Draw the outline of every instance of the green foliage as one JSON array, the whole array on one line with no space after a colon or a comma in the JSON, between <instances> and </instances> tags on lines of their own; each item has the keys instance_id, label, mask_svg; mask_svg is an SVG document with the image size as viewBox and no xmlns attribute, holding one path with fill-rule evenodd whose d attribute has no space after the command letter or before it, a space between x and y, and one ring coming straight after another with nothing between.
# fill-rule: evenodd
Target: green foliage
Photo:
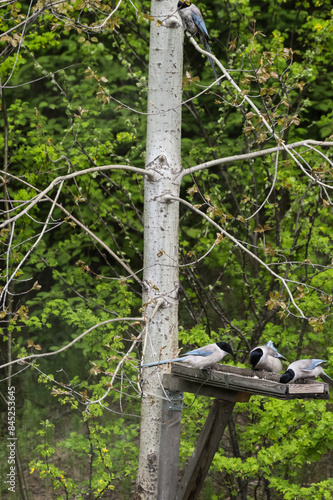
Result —
<instances>
[{"instance_id":1,"label":"green foliage","mask_svg":"<svg viewBox=\"0 0 333 500\"><path fill-rule=\"evenodd\" d=\"M276 155L220 165L186 177L180 192L277 273L287 278L295 301L307 317L303 321L278 280L210 224L181 206L180 245L182 285L179 340L183 349L223 340L232 342L239 366L247 366L249 348L272 339L289 361L308 356L328 359L327 373L333 374L331 327L332 284L332 205L327 191L309 179L305 172L329 186L333 170L311 147L297 148L305 161L302 170L284 152L280 153L273 190ZM21 44L22 26L16 26L28 16L28 3L10 2L2 7L1 25L3 54L0 69L1 83L8 83L3 91L0 118L1 131L8 129L8 150L6 154L5 133L0 134L1 156L7 172L3 173L3 200L12 200L10 215L15 215L60 176L103 165L122 164L144 167L149 29L149 2L141 3L140 12L124 1L101 29L95 29L115 7L110 1L59 2L57 18L47 9L28 26ZM88 173L65 181L42 240L23 262L40 233L60 184L56 185L9 230L0 230L2 275L16 273L0 316L3 340L12 342L12 355L19 357L62 349L93 326L118 317L141 316L141 287L100 243L101 241L136 271L142 268L143 177L129 172L116 170ZM243 91L237 94L226 81L197 98L199 85L213 82L210 65L185 39L184 99L191 99L183 109L182 156L184 168L224 156L235 155L277 145L242 97L249 94L280 138L289 143L305 139L328 140L333 133L332 46L331 2L324 0L316 3L234 0L223 2L198 2L211 36L210 46ZM141 353L134 349L115 374L132 341L141 333L141 325L118 321L101 324L61 353L44 359L15 379L23 395L16 411L24 423L18 436L25 469L30 460L29 485L47 477L45 499L55 492L58 498L99 498L112 490L118 500L130 498L136 471L140 398L136 357ZM332 407L320 401L288 402L253 397L248 405L238 405L235 420L239 453L230 444L230 433L216 455L205 494L208 499L240 497L240 480L249 497L295 500L331 498L333 489L329 464L332 459ZM191 453L211 402L186 394L182 425L181 464ZM12 253L6 254L11 241Z\"/></svg>"},{"instance_id":2,"label":"green foliage","mask_svg":"<svg viewBox=\"0 0 333 500\"><path fill-rule=\"evenodd\" d=\"M283 401L253 396L248 404L238 404L236 411L236 419L239 423L237 430L239 448L242 450L242 456L238 457L233 456L226 441L214 458L210 473L217 483L225 482L225 494L232 489L233 482L239 478L247 483L252 483L258 477L269 485L272 494L276 491L276 498L287 500L309 498L319 499L329 498L333 491L333 484L331 478L325 479L325 472L320 470L320 466L332 444L332 413L324 401ZM184 410L183 420L184 424L183 439L181 445L181 462L193 453L195 440L204 422L207 404L206 398L197 398L192 395L184 397L188 408ZM194 414L200 416L201 420L192 419ZM316 475L317 483L311 482ZM322 496L324 491L326 496Z\"/></svg>"},{"instance_id":3,"label":"green foliage","mask_svg":"<svg viewBox=\"0 0 333 500\"><path fill-rule=\"evenodd\" d=\"M135 425L123 429L123 419L117 419L112 426L99 424L91 418L86 424L87 432L71 432L69 437L57 444L59 451L50 445L46 438L43 444L36 447L36 454L42 458L32 460L29 465L31 474L38 472L41 478L47 477L52 480L53 489L58 493L64 492L63 494L82 499L88 494L97 499L103 492L114 489L115 478L112 472L113 462L117 462L118 470L123 469L124 478L133 476L132 458L137 449L131 440L136 433ZM70 478L64 471L49 463L49 459L58 452L63 456L67 454L67 450L75 454L76 459L81 463L82 471L86 468L92 470L92 475L88 478L84 473L77 482ZM49 421L41 422L43 428L37 433L45 438L45 428L52 426Z\"/></svg>"}]
</instances>

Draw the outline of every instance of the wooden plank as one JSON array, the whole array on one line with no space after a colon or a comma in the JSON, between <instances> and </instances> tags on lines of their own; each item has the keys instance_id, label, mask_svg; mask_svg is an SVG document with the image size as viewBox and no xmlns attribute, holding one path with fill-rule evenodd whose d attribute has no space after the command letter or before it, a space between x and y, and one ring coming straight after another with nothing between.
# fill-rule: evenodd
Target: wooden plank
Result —
<instances>
[{"instance_id":1,"label":"wooden plank","mask_svg":"<svg viewBox=\"0 0 333 500\"><path fill-rule=\"evenodd\" d=\"M291 384L287 385L289 392L289 394L309 393L314 394L314 393L318 393L320 394L325 393L325 385L327 384L316 382L309 384Z\"/></svg>"},{"instance_id":2,"label":"wooden plank","mask_svg":"<svg viewBox=\"0 0 333 500\"><path fill-rule=\"evenodd\" d=\"M214 365L211 370L199 370L184 366L180 364L173 364L170 376L188 383L183 385L177 385L185 392L191 392L209 396L212 395L221 399L232 400L232 395L224 391L233 391L237 393L242 392L281 399L293 399L297 398L302 399L306 398L329 399L329 389L328 384L312 381L308 381L304 384L283 384L279 383L280 375L266 372L262 372L239 368L226 365ZM222 391L219 397L218 392L210 390L212 387ZM168 382L172 385L172 381Z\"/></svg>"},{"instance_id":3,"label":"wooden plank","mask_svg":"<svg viewBox=\"0 0 333 500\"><path fill-rule=\"evenodd\" d=\"M220 401L215 399L203 428L199 436L193 453L187 465L177 492L176 500L193 500L197 499L215 454L218 448L222 436L231 416L235 403L230 401Z\"/></svg>"},{"instance_id":4,"label":"wooden plank","mask_svg":"<svg viewBox=\"0 0 333 500\"><path fill-rule=\"evenodd\" d=\"M279 384L275 381L265 380L227 373L219 372L212 370L208 372L178 365L172 367L171 375L198 384L202 384L202 387L207 386L211 386L236 391L248 392L253 394L257 394L277 397L280 396L284 397L287 393L287 386L284 384Z\"/></svg>"},{"instance_id":5,"label":"wooden plank","mask_svg":"<svg viewBox=\"0 0 333 500\"><path fill-rule=\"evenodd\" d=\"M196 381L194 382L170 375L171 374L163 374L163 386L165 389L185 392L192 393L198 395L202 395L208 397L212 397L222 399L226 401L236 401L238 393L239 392L200 384L199 385Z\"/></svg>"},{"instance_id":6,"label":"wooden plank","mask_svg":"<svg viewBox=\"0 0 333 500\"><path fill-rule=\"evenodd\" d=\"M227 401L244 402L248 402L251 396L249 393L241 391L236 391L225 389L223 389L212 386L203 385L196 382L192 382L178 377L173 376L169 374L163 374L163 388L170 390L186 392L204 396L216 398Z\"/></svg>"}]
</instances>

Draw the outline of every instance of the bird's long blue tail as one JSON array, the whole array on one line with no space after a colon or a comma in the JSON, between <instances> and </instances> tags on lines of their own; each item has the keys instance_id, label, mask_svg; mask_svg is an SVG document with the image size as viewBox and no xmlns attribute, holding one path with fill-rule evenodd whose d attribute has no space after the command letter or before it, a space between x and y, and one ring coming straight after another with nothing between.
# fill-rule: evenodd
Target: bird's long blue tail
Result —
<instances>
[{"instance_id":1,"label":"bird's long blue tail","mask_svg":"<svg viewBox=\"0 0 333 500\"><path fill-rule=\"evenodd\" d=\"M164 364L171 363L169 362L185 361L184 357L180 358L175 358L167 360L150 363L146 364L142 364L141 367L150 367L159 365Z\"/></svg>"},{"instance_id":2,"label":"bird's long blue tail","mask_svg":"<svg viewBox=\"0 0 333 500\"><path fill-rule=\"evenodd\" d=\"M323 380L328 383L332 388L333 386L333 381L326 373L322 373L320 376L322 380Z\"/></svg>"},{"instance_id":3,"label":"bird's long blue tail","mask_svg":"<svg viewBox=\"0 0 333 500\"><path fill-rule=\"evenodd\" d=\"M213 70L216 81L218 78L213 60L209 57L208 56L208 60ZM211 53L211 51L208 43L205 39L204 42L204 47L206 51Z\"/></svg>"}]
</instances>

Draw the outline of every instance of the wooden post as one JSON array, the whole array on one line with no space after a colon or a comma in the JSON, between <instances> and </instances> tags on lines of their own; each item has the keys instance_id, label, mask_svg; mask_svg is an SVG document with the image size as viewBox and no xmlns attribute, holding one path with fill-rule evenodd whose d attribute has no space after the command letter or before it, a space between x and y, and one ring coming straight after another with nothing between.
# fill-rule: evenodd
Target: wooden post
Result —
<instances>
[{"instance_id":1,"label":"wooden post","mask_svg":"<svg viewBox=\"0 0 333 500\"><path fill-rule=\"evenodd\" d=\"M168 399L163 399L162 410L161 441L162 445L161 450L160 465L158 473L158 500L174 500L176 496L178 482L179 460L180 431L181 415L181 411L183 407L183 392L177 391L171 391L165 390Z\"/></svg>"},{"instance_id":2,"label":"wooden post","mask_svg":"<svg viewBox=\"0 0 333 500\"><path fill-rule=\"evenodd\" d=\"M176 500L195 500L198 496L202 487L214 456L217 450L226 426L228 423L235 405L235 401L222 401L215 399L204 426L198 439L194 451L186 468L177 493Z\"/></svg>"}]
</instances>

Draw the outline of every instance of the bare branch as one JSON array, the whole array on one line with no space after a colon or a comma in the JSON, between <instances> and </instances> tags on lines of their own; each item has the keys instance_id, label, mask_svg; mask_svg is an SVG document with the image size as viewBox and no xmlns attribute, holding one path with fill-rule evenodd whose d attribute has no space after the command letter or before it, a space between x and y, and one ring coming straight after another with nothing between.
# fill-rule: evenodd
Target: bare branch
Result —
<instances>
[{"instance_id":1,"label":"bare branch","mask_svg":"<svg viewBox=\"0 0 333 500\"><path fill-rule=\"evenodd\" d=\"M67 217L73 221L77 225L83 229L89 236L99 244L129 273L129 275L133 277L137 282L141 283L140 279L137 275L141 270L137 271L136 273L114 252L111 249L108 245L97 236L86 226L80 221L76 218L64 207L56 202L55 201L55 205L65 213ZM26 181L22 179L19 179L15 176L11 174L7 173L6 175L11 177L17 180L19 180L26 185L39 192L38 188L37 188ZM45 198L53 204L53 199L45 194Z\"/></svg>"},{"instance_id":2,"label":"bare branch","mask_svg":"<svg viewBox=\"0 0 333 500\"><path fill-rule=\"evenodd\" d=\"M199 52L213 59L221 70L224 75L229 82L235 89L235 90L241 94L243 98L255 112L260 118L262 122L267 129L272 135L278 143L280 147L286 151L286 152L308 177L313 180L318 184L327 187L331 188L333 187L322 183L318 180L314 179L304 168L295 156L290 150L291 148L286 145L281 137L278 136L257 107L253 102L247 95L243 95L242 91L240 88L232 78L224 67L216 57L212 54L200 48L192 36L190 39L191 42Z\"/></svg>"},{"instance_id":3,"label":"bare branch","mask_svg":"<svg viewBox=\"0 0 333 500\"><path fill-rule=\"evenodd\" d=\"M5 305L5 300L7 293L8 288L11 282L16 275L23 264L36 247L42 238L45 232L59 196L64 182L61 182L55 198L53 202L50 210L42 230L37 239L24 256L10 277L9 278L8 271L8 266L9 258L7 261L7 274L6 276L7 280L6 284L1 292L0 297L0 303L2 298L4 298L3 302ZM13 227L11 236L11 240L14 233L14 224ZM9 244L8 249L8 257L9 255L11 246Z\"/></svg>"},{"instance_id":4,"label":"bare branch","mask_svg":"<svg viewBox=\"0 0 333 500\"><path fill-rule=\"evenodd\" d=\"M1 365L0 369L16 363L22 363L26 360L28 360L43 357L52 356L60 353L66 350L89 333L95 329L99 327L113 322L120 321L140 321L144 322L146 320L141 317L122 317L120 318L115 318L103 321L91 327L65 346L58 350L53 352L44 353L38 354L34 354L19 358L8 363Z\"/></svg>"},{"instance_id":5,"label":"bare branch","mask_svg":"<svg viewBox=\"0 0 333 500\"><path fill-rule=\"evenodd\" d=\"M200 164L182 171L181 176L182 178L188 175L192 174L197 171L223 164L228 163L247 160L275 153L281 150L281 146L277 146L250 153L238 155L231 156L214 160ZM301 141L287 145L285 145L285 149L292 149L300 147L310 147L310 145L320 146L325 147L333 147L333 142L324 142L312 140L305 140ZM323 155L328 162L329 160L326 156L321 153L322 157ZM315 150L319 153L321 152Z\"/></svg>"},{"instance_id":6,"label":"bare branch","mask_svg":"<svg viewBox=\"0 0 333 500\"><path fill-rule=\"evenodd\" d=\"M117 374L129 356L129 355L133 350L136 345L140 340L142 335L142 331L138 336L133 342L131 346L127 352L125 354L122 359L118 364L114 372L110 382L110 385L105 393L102 397L97 400L94 401L88 400L86 411L88 411L88 409L89 405L97 403L101 403L102 400L106 398L109 393L113 388L113 387Z\"/></svg>"},{"instance_id":7,"label":"bare branch","mask_svg":"<svg viewBox=\"0 0 333 500\"><path fill-rule=\"evenodd\" d=\"M11 222L15 221L27 213L40 200L50 191L58 184L70 179L83 175L95 172L106 170L126 170L136 172L145 175L150 176L152 179L154 176L153 172L146 170L126 165L108 165L106 166L92 167L84 170L71 173L63 176L59 176L50 183L49 186L39 193L36 197L32 198L31 202L22 212L0 224L0 228L4 227ZM0 171L2 173L6 173L1 170Z\"/></svg>"},{"instance_id":8,"label":"bare branch","mask_svg":"<svg viewBox=\"0 0 333 500\"><path fill-rule=\"evenodd\" d=\"M193 211L197 213L204 218L210 223L216 227L219 231L234 243L245 252L248 254L275 277L280 281L281 281L287 292L292 303L299 313L301 318L306 318L306 317L300 308L296 304L287 284L287 282L301 284L295 281L285 279L270 269L268 265L244 246L234 237L226 231L208 216L204 213L196 208L190 203L180 198L173 196L169 195L165 195L163 199L167 202L172 200L177 201L189 207Z\"/></svg>"},{"instance_id":9,"label":"bare branch","mask_svg":"<svg viewBox=\"0 0 333 500\"><path fill-rule=\"evenodd\" d=\"M264 206L265 206L269 199L274 189L277 176L279 153L280 149L278 145L275 161L274 170L274 176L273 180L271 184L271 187L268 194L257 210L247 218L245 219L246 221L250 220L257 215Z\"/></svg>"}]
</instances>

